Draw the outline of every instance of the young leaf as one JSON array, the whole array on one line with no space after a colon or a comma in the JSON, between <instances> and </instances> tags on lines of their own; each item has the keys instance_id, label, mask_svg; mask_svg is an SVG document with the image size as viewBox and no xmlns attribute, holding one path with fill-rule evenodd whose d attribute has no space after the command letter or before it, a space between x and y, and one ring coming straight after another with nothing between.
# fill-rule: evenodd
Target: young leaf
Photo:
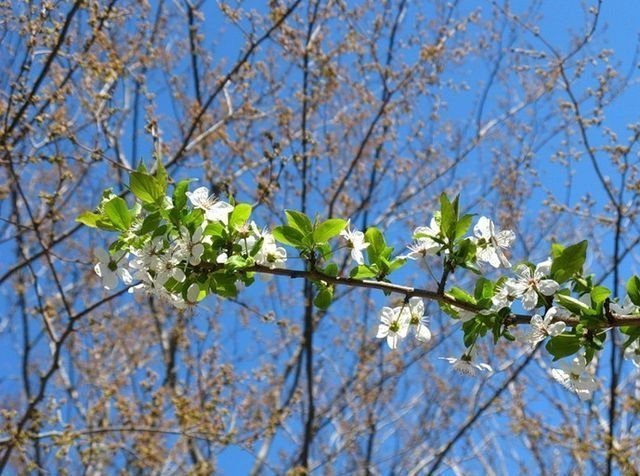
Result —
<instances>
[{"instance_id":1,"label":"young leaf","mask_svg":"<svg viewBox=\"0 0 640 476\"><path fill-rule=\"evenodd\" d=\"M458 301L472 304L476 303L475 299L463 289L456 287L452 287L447 293L448 296L453 298Z\"/></svg>"},{"instance_id":2,"label":"young leaf","mask_svg":"<svg viewBox=\"0 0 640 476\"><path fill-rule=\"evenodd\" d=\"M173 201L174 209L181 210L186 206L187 200L186 193L188 190L189 183L194 181L190 179L186 179L180 181L175 187L173 194Z\"/></svg>"},{"instance_id":3,"label":"young leaf","mask_svg":"<svg viewBox=\"0 0 640 476\"><path fill-rule=\"evenodd\" d=\"M578 315L582 315L586 311L591 308L583 302L579 300L568 295L562 294L556 294L556 299L558 303L571 312Z\"/></svg>"},{"instance_id":4,"label":"young leaf","mask_svg":"<svg viewBox=\"0 0 640 476\"><path fill-rule=\"evenodd\" d=\"M601 304L611 295L611 291L607 288L603 286L597 286L592 289L590 293L593 304L597 306Z\"/></svg>"},{"instance_id":5,"label":"young leaf","mask_svg":"<svg viewBox=\"0 0 640 476\"><path fill-rule=\"evenodd\" d=\"M312 224L309 218L303 213L293 210L286 210L285 213L287 217L289 226L297 230L302 233L303 237L305 237L312 234L313 230Z\"/></svg>"},{"instance_id":6,"label":"young leaf","mask_svg":"<svg viewBox=\"0 0 640 476\"><path fill-rule=\"evenodd\" d=\"M336 277L338 274L338 268L337 264L333 263L329 263L326 267L323 272L327 275L329 276Z\"/></svg>"},{"instance_id":7,"label":"young leaf","mask_svg":"<svg viewBox=\"0 0 640 476\"><path fill-rule=\"evenodd\" d=\"M97 228L98 226L97 222L102 218L102 216L93 212L85 211L78 216L75 221L83 224L86 226L93 228Z\"/></svg>"},{"instance_id":8,"label":"young leaf","mask_svg":"<svg viewBox=\"0 0 640 476\"><path fill-rule=\"evenodd\" d=\"M149 215L145 218L139 231L139 235L144 235L158 228L162 220L162 216L157 212L156 212Z\"/></svg>"},{"instance_id":9,"label":"young leaf","mask_svg":"<svg viewBox=\"0 0 640 476\"><path fill-rule=\"evenodd\" d=\"M628 281L626 286L627 292L631 301L636 305L640 305L640 278L634 274Z\"/></svg>"},{"instance_id":10,"label":"young leaf","mask_svg":"<svg viewBox=\"0 0 640 476\"><path fill-rule=\"evenodd\" d=\"M547 343L545 347L548 352L553 356L553 360L555 361L561 358L575 354L580 350L580 343L578 338L576 335L562 334L551 338Z\"/></svg>"},{"instance_id":11,"label":"young leaf","mask_svg":"<svg viewBox=\"0 0 640 476\"><path fill-rule=\"evenodd\" d=\"M443 233L450 240L454 238L456 233L457 219L457 196L452 205L445 193L440 194L441 216L441 221L440 225Z\"/></svg>"},{"instance_id":12,"label":"young leaf","mask_svg":"<svg viewBox=\"0 0 640 476\"><path fill-rule=\"evenodd\" d=\"M459 219L456 225L455 234L455 239L458 239L464 236L468 231L471 225L473 217L474 216L470 214L466 214Z\"/></svg>"},{"instance_id":13,"label":"young leaf","mask_svg":"<svg viewBox=\"0 0 640 476\"><path fill-rule=\"evenodd\" d=\"M110 221L118 230L125 231L130 227L131 222L131 218L128 207L124 199L118 197L114 197L104 205L104 213Z\"/></svg>"},{"instance_id":14,"label":"young leaf","mask_svg":"<svg viewBox=\"0 0 640 476\"><path fill-rule=\"evenodd\" d=\"M316 295L314 299L313 304L320 309L325 310L329 307L332 301L333 297L333 291L331 287L322 287Z\"/></svg>"},{"instance_id":15,"label":"young leaf","mask_svg":"<svg viewBox=\"0 0 640 476\"><path fill-rule=\"evenodd\" d=\"M365 233L365 240L370 244L367 248L367 252L369 259L370 263L377 263L385 251L386 247L385 240L383 235L376 227L370 227Z\"/></svg>"},{"instance_id":16,"label":"young leaf","mask_svg":"<svg viewBox=\"0 0 640 476\"><path fill-rule=\"evenodd\" d=\"M304 239L304 235L297 229L290 226L283 225L278 227L274 228L273 233L274 238L282 243L298 248L302 246L302 240Z\"/></svg>"},{"instance_id":17,"label":"young leaf","mask_svg":"<svg viewBox=\"0 0 640 476\"><path fill-rule=\"evenodd\" d=\"M237 228L242 226L247 221L251 214L252 210L251 205L244 203L238 203L234 208L229 218L229 226L232 228Z\"/></svg>"},{"instance_id":18,"label":"young leaf","mask_svg":"<svg viewBox=\"0 0 640 476\"><path fill-rule=\"evenodd\" d=\"M352 269L350 273L350 277L356 279L366 279L375 277L378 273L365 265L360 265Z\"/></svg>"},{"instance_id":19,"label":"young leaf","mask_svg":"<svg viewBox=\"0 0 640 476\"><path fill-rule=\"evenodd\" d=\"M324 243L336 236L346 227L346 220L337 218L338 219L329 219L323 222L318 225L313 232L313 239L315 243Z\"/></svg>"},{"instance_id":20,"label":"young leaf","mask_svg":"<svg viewBox=\"0 0 640 476\"><path fill-rule=\"evenodd\" d=\"M553 261L551 269L551 275L553 279L559 283L567 282L575 273L580 273L586 259L587 241L585 240L581 242L570 246L561 251L561 252Z\"/></svg>"},{"instance_id":21,"label":"young leaf","mask_svg":"<svg viewBox=\"0 0 640 476\"><path fill-rule=\"evenodd\" d=\"M131 190L135 196L145 203L155 203L164 193L161 186L155 178L145 173L137 172L132 172L130 178L130 183L129 185Z\"/></svg>"},{"instance_id":22,"label":"young leaf","mask_svg":"<svg viewBox=\"0 0 640 476\"><path fill-rule=\"evenodd\" d=\"M168 175L160 156L156 156L156 170L155 175L156 181L161 189L163 196L168 184Z\"/></svg>"}]
</instances>

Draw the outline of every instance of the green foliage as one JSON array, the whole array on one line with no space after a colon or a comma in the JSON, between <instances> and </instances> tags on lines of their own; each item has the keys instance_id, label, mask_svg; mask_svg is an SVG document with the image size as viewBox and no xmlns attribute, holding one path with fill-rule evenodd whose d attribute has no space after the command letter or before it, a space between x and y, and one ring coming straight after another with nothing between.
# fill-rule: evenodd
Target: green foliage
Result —
<instances>
[{"instance_id":1,"label":"green foliage","mask_svg":"<svg viewBox=\"0 0 640 476\"><path fill-rule=\"evenodd\" d=\"M273 236L280 242L295 248L299 248L303 247L303 241L305 237L301 231L291 226L283 225L277 227L272 230Z\"/></svg>"},{"instance_id":2,"label":"green foliage","mask_svg":"<svg viewBox=\"0 0 640 476\"><path fill-rule=\"evenodd\" d=\"M581 273L586 257L586 253L588 244L586 240L565 248L561 250L553 249L554 256L551 268L551 278L561 284L567 281L575 275Z\"/></svg>"},{"instance_id":3,"label":"green foliage","mask_svg":"<svg viewBox=\"0 0 640 476\"><path fill-rule=\"evenodd\" d=\"M333 298L333 286L323 286L321 285L312 303L318 308L322 310L326 310L332 302Z\"/></svg>"},{"instance_id":4,"label":"green foliage","mask_svg":"<svg viewBox=\"0 0 640 476\"><path fill-rule=\"evenodd\" d=\"M144 172L135 171L131 173L129 187L133 194L144 203L147 204L155 203L164 198L164 189L161 183L154 177Z\"/></svg>"},{"instance_id":5,"label":"green foliage","mask_svg":"<svg viewBox=\"0 0 640 476\"><path fill-rule=\"evenodd\" d=\"M577 336L573 334L561 334L561 335L550 338L545 347L548 352L552 355L554 361L577 353L581 347L580 342Z\"/></svg>"},{"instance_id":6,"label":"green foliage","mask_svg":"<svg viewBox=\"0 0 640 476\"><path fill-rule=\"evenodd\" d=\"M318 244L325 243L331 239L339 235L344 229L346 227L347 221L343 219L329 219L325 221L318 224L314 227L313 235L313 239L314 243Z\"/></svg>"},{"instance_id":7,"label":"green foliage","mask_svg":"<svg viewBox=\"0 0 640 476\"><path fill-rule=\"evenodd\" d=\"M626 287L627 293L631 301L636 305L640 305L640 279L637 275L633 275L628 281Z\"/></svg>"},{"instance_id":8,"label":"green foliage","mask_svg":"<svg viewBox=\"0 0 640 476\"><path fill-rule=\"evenodd\" d=\"M234 229L237 229L241 227L246 223L250 216L252 211L251 205L244 203L240 203L235 205L235 206L229 217L229 226Z\"/></svg>"}]
</instances>

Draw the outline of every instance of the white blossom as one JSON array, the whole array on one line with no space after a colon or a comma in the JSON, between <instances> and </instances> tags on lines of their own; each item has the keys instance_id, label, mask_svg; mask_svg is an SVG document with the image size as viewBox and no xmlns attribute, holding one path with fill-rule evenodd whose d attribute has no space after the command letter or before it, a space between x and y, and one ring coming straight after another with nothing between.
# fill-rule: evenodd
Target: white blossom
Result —
<instances>
[{"instance_id":1,"label":"white blossom","mask_svg":"<svg viewBox=\"0 0 640 476\"><path fill-rule=\"evenodd\" d=\"M510 307L512 302L515 297L512 292L509 286L505 284L501 286L492 298L492 303L491 310L496 312L506 307Z\"/></svg>"},{"instance_id":2,"label":"white blossom","mask_svg":"<svg viewBox=\"0 0 640 476\"><path fill-rule=\"evenodd\" d=\"M193 192L186 192L186 196L194 207L204 211L206 220L211 221L219 221L227 226L229 213L233 210L233 206L223 201L219 200L213 195L209 195L209 190L205 187L200 187Z\"/></svg>"},{"instance_id":3,"label":"white blossom","mask_svg":"<svg viewBox=\"0 0 640 476\"><path fill-rule=\"evenodd\" d=\"M435 255L440 249L441 245L428 238L423 239L419 239L415 241L411 244L407 246L409 253L401 257L408 259L415 260L431 255Z\"/></svg>"},{"instance_id":4,"label":"white blossom","mask_svg":"<svg viewBox=\"0 0 640 476\"><path fill-rule=\"evenodd\" d=\"M159 282L160 285L163 285L171 278L179 282L184 282L186 278L184 271L179 267L180 261L179 257L174 252L168 252L158 256L158 262L155 269L156 273L155 280Z\"/></svg>"},{"instance_id":5,"label":"white blossom","mask_svg":"<svg viewBox=\"0 0 640 476\"><path fill-rule=\"evenodd\" d=\"M409 327L418 341L427 342L432 339L431 333L428 327L429 318L424 314L425 308L423 300L418 297L412 297L409 301Z\"/></svg>"},{"instance_id":6,"label":"white blossom","mask_svg":"<svg viewBox=\"0 0 640 476\"><path fill-rule=\"evenodd\" d=\"M364 264L364 257L363 252L370 244L365 242L365 236L363 232L350 229L350 221L348 221L345 229L340 232L340 236L344 238L347 243L347 247L351 249L351 258L359 265Z\"/></svg>"},{"instance_id":7,"label":"white blossom","mask_svg":"<svg viewBox=\"0 0 640 476\"><path fill-rule=\"evenodd\" d=\"M403 257L414 260L428 256L437 254L440 250L442 245L433 239L440 235L440 225L436 217L434 216L431 221L429 226L417 227L414 231L413 236L415 240L412 244L406 247L411 251Z\"/></svg>"},{"instance_id":8,"label":"white blossom","mask_svg":"<svg viewBox=\"0 0 640 476\"><path fill-rule=\"evenodd\" d=\"M165 243L163 236L158 236L146 242L141 249L131 249L132 253L137 257L130 262L131 267L137 270L156 270L160 262L160 257L164 252Z\"/></svg>"},{"instance_id":9,"label":"white blossom","mask_svg":"<svg viewBox=\"0 0 640 476\"><path fill-rule=\"evenodd\" d=\"M474 350L467 350L460 358L450 357L441 357L440 360L445 360L453 366L453 369L461 374L469 376L475 376L478 371L494 372L491 366L485 363L478 363L474 362L475 354Z\"/></svg>"},{"instance_id":10,"label":"white blossom","mask_svg":"<svg viewBox=\"0 0 640 476\"><path fill-rule=\"evenodd\" d=\"M380 316L380 322L377 333L376 338L386 338L388 346L392 349L396 349L400 339L406 337L409 327L409 314L406 312L401 312L399 308L383 307Z\"/></svg>"},{"instance_id":11,"label":"white blossom","mask_svg":"<svg viewBox=\"0 0 640 476\"><path fill-rule=\"evenodd\" d=\"M524 335L524 339L533 347L534 346L548 337L554 337L561 334L565 329L567 325L563 322L552 322L558 311L558 309L552 306L546 313L544 318L537 314L532 317L530 322L531 328L529 332Z\"/></svg>"},{"instance_id":12,"label":"white blossom","mask_svg":"<svg viewBox=\"0 0 640 476\"><path fill-rule=\"evenodd\" d=\"M128 270L123 265L127 252L123 250L117 251L112 256L106 251L98 247L94 252L99 261L94 267L95 273L102 279L104 288L111 291L116 288L118 284L118 277L122 280L124 284L131 284L132 278Z\"/></svg>"},{"instance_id":13,"label":"white blossom","mask_svg":"<svg viewBox=\"0 0 640 476\"><path fill-rule=\"evenodd\" d=\"M538 297L539 293L545 296L551 296L559 289L559 284L555 281L551 279L545 279L545 275L549 272L548 263L545 261L537 266L533 272L529 266L525 265L520 265L515 268L515 272L520 276L517 280L507 280L506 285L512 294L521 299L524 310L531 310L537 307Z\"/></svg>"},{"instance_id":14,"label":"white blossom","mask_svg":"<svg viewBox=\"0 0 640 476\"><path fill-rule=\"evenodd\" d=\"M515 238L515 234L510 230L505 230L496 232L494 223L488 218L483 216L478 221L474 228L475 242L477 247L476 256L478 261L485 262L496 268L502 266L508 268L511 266L503 251L510 247Z\"/></svg>"},{"instance_id":15,"label":"white blossom","mask_svg":"<svg viewBox=\"0 0 640 476\"><path fill-rule=\"evenodd\" d=\"M266 229L260 230L258 226L252 220L246 237L241 238L239 242L243 248L243 252L248 256L253 251L255 246L260 242L260 247L256 252L254 258L257 264L269 267L271 269L283 267L287 259L287 255L286 250L282 247L278 247L273 235ZM219 262L226 262L226 253L222 255L218 256L217 260L224 260Z\"/></svg>"},{"instance_id":16,"label":"white blossom","mask_svg":"<svg viewBox=\"0 0 640 476\"><path fill-rule=\"evenodd\" d=\"M188 287L187 292L187 296L186 300L187 304L191 305L195 305L197 303L200 291L200 287L197 283L193 283Z\"/></svg>"},{"instance_id":17,"label":"white blossom","mask_svg":"<svg viewBox=\"0 0 640 476\"><path fill-rule=\"evenodd\" d=\"M566 361L560 362L560 368L552 368L551 373L552 377L560 383L566 388L575 392L581 400L588 400L597 387L597 383L587 368L586 360L584 356L580 355L573 358L571 362Z\"/></svg>"},{"instance_id":18,"label":"white blossom","mask_svg":"<svg viewBox=\"0 0 640 476\"><path fill-rule=\"evenodd\" d=\"M441 233L441 229L438 216L434 216L431 220L429 226L417 227L414 231L414 237L418 239L429 239L438 238Z\"/></svg>"},{"instance_id":19,"label":"white blossom","mask_svg":"<svg viewBox=\"0 0 640 476\"><path fill-rule=\"evenodd\" d=\"M622 303L618 303L612 302L610 305L610 310L618 315L629 315L634 314L638 312L639 308L633 303L628 295L626 295Z\"/></svg>"},{"instance_id":20,"label":"white blossom","mask_svg":"<svg viewBox=\"0 0 640 476\"><path fill-rule=\"evenodd\" d=\"M630 344L624 351L624 358L631 361L635 367L640 368L640 340L636 340Z\"/></svg>"},{"instance_id":21,"label":"white blossom","mask_svg":"<svg viewBox=\"0 0 640 476\"><path fill-rule=\"evenodd\" d=\"M176 253L180 260L186 261L193 266L197 266L200 262L205 249L204 245L207 241L203 234L205 228L201 226L196 229L192 235L186 227L182 226L180 228L180 238L177 244L177 248Z\"/></svg>"}]
</instances>

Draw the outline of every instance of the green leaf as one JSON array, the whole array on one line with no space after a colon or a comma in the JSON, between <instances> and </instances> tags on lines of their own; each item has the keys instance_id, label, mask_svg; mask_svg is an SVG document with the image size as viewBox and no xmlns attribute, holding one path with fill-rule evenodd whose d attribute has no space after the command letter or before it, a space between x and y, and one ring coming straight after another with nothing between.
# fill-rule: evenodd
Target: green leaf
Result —
<instances>
[{"instance_id":1,"label":"green leaf","mask_svg":"<svg viewBox=\"0 0 640 476\"><path fill-rule=\"evenodd\" d=\"M347 222L343 219L335 218L337 219L329 219L323 222L318 225L313 232L313 239L315 243L323 243L338 235L346 226Z\"/></svg>"},{"instance_id":2,"label":"green leaf","mask_svg":"<svg viewBox=\"0 0 640 476\"><path fill-rule=\"evenodd\" d=\"M175 186L173 194L173 201L174 209L181 210L185 207L187 202L187 198L186 193L188 190L189 183L193 181L192 179L186 179L182 180Z\"/></svg>"},{"instance_id":3,"label":"green leaf","mask_svg":"<svg viewBox=\"0 0 640 476\"><path fill-rule=\"evenodd\" d=\"M327 243L322 243L317 246L318 255L324 260L328 260L330 259L332 255L332 251L331 246Z\"/></svg>"},{"instance_id":4,"label":"green leaf","mask_svg":"<svg viewBox=\"0 0 640 476\"><path fill-rule=\"evenodd\" d=\"M595 306L599 306L601 304L611 295L611 291L607 288L603 286L597 286L592 289L590 293L592 302Z\"/></svg>"},{"instance_id":5,"label":"green leaf","mask_svg":"<svg viewBox=\"0 0 640 476\"><path fill-rule=\"evenodd\" d=\"M472 304L476 303L475 299L463 289L456 287L452 287L446 294L451 297L458 301Z\"/></svg>"},{"instance_id":6,"label":"green leaf","mask_svg":"<svg viewBox=\"0 0 640 476\"><path fill-rule=\"evenodd\" d=\"M481 334L486 333L486 327L483 323L476 319L465 322L462 327L464 334L464 343L466 347L470 347L474 344L477 339Z\"/></svg>"},{"instance_id":7,"label":"green leaf","mask_svg":"<svg viewBox=\"0 0 640 476\"><path fill-rule=\"evenodd\" d=\"M302 247L302 241L304 237L303 233L296 228L289 226L284 225L276 227L273 231L273 235L275 239L282 243L298 248Z\"/></svg>"},{"instance_id":8,"label":"green leaf","mask_svg":"<svg viewBox=\"0 0 640 476\"><path fill-rule=\"evenodd\" d=\"M561 358L572 355L578 352L581 348L579 340L576 335L568 334L563 334L551 338L547 343L545 347L549 353L553 356L553 360L555 361Z\"/></svg>"},{"instance_id":9,"label":"green leaf","mask_svg":"<svg viewBox=\"0 0 640 476\"><path fill-rule=\"evenodd\" d=\"M474 294L476 300L478 301L482 299L491 299L494 294L494 286L493 282L485 278L480 277L476 283Z\"/></svg>"},{"instance_id":10,"label":"green leaf","mask_svg":"<svg viewBox=\"0 0 640 476\"><path fill-rule=\"evenodd\" d=\"M131 222L131 218L128 207L125 200L119 197L115 197L106 203L103 208L105 214L110 221L118 230L125 231L130 227Z\"/></svg>"},{"instance_id":11,"label":"green leaf","mask_svg":"<svg viewBox=\"0 0 640 476\"><path fill-rule=\"evenodd\" d=\"M236 270L244 268L248 266L247 260L241 256L237 255L233 255L229 257L225 263L225 268L232 270Z\"/></svg>"},{"instance_id":12,"label":"green leaf","mask_svg":"<svg viewBox=\"0 0 640 476\"><path fill-rule=\"evenodd\" d=\"M561 255L565 248L565 246L559 243L553 243L551 246L551 256L554 260L555 259Z\"/></svg>"},{"instance_id":13,"label":"green leaf","mask_svg":"<svg viewBox=\"0 0 640 476\"><path fill-rule=\"evenodd\" d=\"M329 263L326 267L323 272L327 275L332 277L336 277L338 274L338 268L337 264L333 263Z\"/></svg>"},{"instance_id":14,"label":"green leaf","mask_svg":"<svg viewBox=\"0 0 640 476\"><path fill-rule=\"evenodd\" d=\"M156 168L155 177L158 184L161 190L163 195L166 191L167 186L168 182L168 175L163 163L159 155L156 159Z\"/></svg>"},{"instance_id":15,"label":"green leaf","mask_svg":"<svg viewBox=\"0 0 640 476\"><path fill-rule=\"evenodd\" d=\"M366 242L370 244L367 248L367 252L369 259L370 263L375 263L379 262L381 257L386 249L386 245L384 237L382 233L376 227L372 227L366 230L365 237Z\"/></svg>"},{"instance_id":16,"label":"green leaf","mask_svg":"<svg viewBox=\"0 0 640 476\"><path fill-rule=\"evenodd\" d=\"M251 215L252 209L251 205L244 203L238 203L234 208L229 218L229 226L232 228L236 228L240 227L245 224L245 223Z\"/></svg>"},{"instance_id":17,"label":"green leaf","mask_svg":"<svg viewBox=\"0 0 640 476\"><path fill-rule=\"evenodd\" d=\"M285 213L286 214L289 226L301 232L304 237L313 233L313 227L310 219L303 213L293 210L286 210Z\"/></svg>"},{"instance_id":18,"label":"green leaf","mask_svg":"<svg viewBox=\"0 0 640 476\"><path fill-rule=\"evenodd\" d=\"M578 315L582 315L585 311L590 310L590 307L583 302L571 296L563 294L556 294L556 299L560 305L564 307L571 312Z\"/></svg>"},{"instance_id":19,"label":"green leaf","mask_svg":"<svg viewBox=\"0 0 640 476\"><path fill-rule=\"evenodd\" d=\"M325 310L329 307L332 301L333 297L333 291L332 287L322 287L316 295L314 299L313 304L320 309Z\"/></svg>"},{"instance_id":20,"label":"green leaf","mask_svg":"<svg viewBox=\"0 0 640 476\"><path fill-rule=\"evenodd\" d=\"M222 237L224 230L224 226L221 222L218 221L214 222L208 223L205 229L203 234L206 236L211 236Z\"/></svg>"},{"instance_id":21,"label":"green leaf","mask_svg":"<svg viewBox=\"0 0 640 476\"><path fill-rule=\"evenodd\" d=\"M640 279L637 275L633 275L628 281L626 287L628 295L632 302L636 305L640 305Z\"/></svg>"},{"instance_id":22,"label":"green leaf","mask_svg":"<svg viewBox=\"0 0 640 476\"><path fill-rule=\"evenodd\" d=\"M456 225L455 232L455 239L458 239L465 235L469 229L472 223L473 215L469 214L466 214L459 219Z\"/></svg>"},{"instance_id":23,"label":"green leaf","mask_svg":"<svg viewBox=\"0 0 640 476\"><path fill-rule=\"evenodd\" d=\"M365 265L359 265L351 270L350 277L356 279L366 279L375 277L378 273L376 271Z\"/></svg>"},{"instance_id":24,"label":"green leaf","mask_svg":"<svg viewBox=\"0 0 640 476\"><path fill-rule=\"evenodd\" d=\"M391 273L398 269L406 264L407 260L403 258L396 258L389 263L389 273Z\"/></svg>"},{"instance_id":25,"label":"green leaf","mask_svg":"<svg viewBox=\"0 0 640 476\"><path fill-rule=\"evenodd\" d=\"M164 192L161 186L155 178L148 174L140 172L131 172L129 187L136 197L145 203L155 203L159 198L164 196Z\"/></svg>"},{"instance_id":26,"label":"green leaf","mask_svg":"<svg viewBox=\"0 0 640 476\"><path fill-rule=\"evenodd\" d=\"M143 235L153 231L158 228L162 220L162 217L158 211L147 216L144 220L140 229L138 233L139 235Z\"/></svg>"},{"instance_id":27,"label":"green leaf","mask_svg":"<svg viewBox=\"0 0 640 476\"><path fill-rule=\"evenodd\" d=\"M457 224L457 204L458 198L456 198L452 204L444 192L440 195L441 217L441 228L442 232L450 241L455 237Z\"/></svg>"},{"instance_id":28,"label":"green leaf","mask_svg":"<svg viewBox=\"0 0 640 476\"><path fill-rule=\"evenodd\" d=\"M78 216L75 221L83 224L86 226L93 228L97 228L98 226L97 222L102 218L102 216L93 212L85 211Z\"/></svg>"},{"instance_id":29,"label":"green leaf","mask_svg":"<svg viewBox=\"0 0 640 476\"><path fill-rule=\"evenodd\" d=\"M586 240L565 248L553 261L551 269L551 275L553 279L559 283L563 283L570 279L573 275L581 272L586 258L586 253L588 244Z\"/></svg>"},{"instance_id":30,"label":"green leaf","mask_svg":"<svg viewBox=\"0 0 640 476\"><path fill-rule=\"evenodd\" d=\"M224 274L216 273L211 276L210 284L212 292L224 297L233 297L237 296L238 292L235 284L236 278L235 273L229 274Z\"/></svg>"}]
</instances>

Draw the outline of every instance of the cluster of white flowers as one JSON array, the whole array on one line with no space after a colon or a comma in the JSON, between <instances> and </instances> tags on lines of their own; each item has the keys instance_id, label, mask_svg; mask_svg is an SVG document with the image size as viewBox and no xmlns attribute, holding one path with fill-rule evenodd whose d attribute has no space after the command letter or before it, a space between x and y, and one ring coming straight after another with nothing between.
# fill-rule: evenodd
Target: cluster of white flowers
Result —
<instances>
[{"instance_id":1,"label":"cluster of white flowers","mask_svg":"<svg viewBox=\"0 0 640 476\"><path fill-rule=\"evenodd\" d=\"M167 231L154 237L135 235L142 223L138 222L128 229L129 237L117 245L111 253L101 249L95 251L98 262L94 268L106 289L114 290L120 281L130 287L129 292L150 294L183 309L196 304L208 292L188 273L201 264L204 255L231 270L244 259L251 258L251 263L273 269L284 267L288 252L277 244L273 234L252 221L231 229L233 206L212 196L205 186L185 195L194 209L202 210L203 220L200 225L178 226L165 225ZM513 269L515 277L499 281L500 285L493 293L490 308L476 311L450 306L462 324L481 315L491 315L511 306L518 299L526 312L545 308L544 317L536 312L531 318L529 331L518 337L534 348L546 339L560 336L567 327L564 320L572 314L553 300L561 285L551 277L552 259L536 264L520 264ZM384 340L393 351L411 332L419 342L429 342L432 337L423 299L413 296L397 307L382 307L376 337ZM495 268L511 268L506 252L516 238L511 230L498 230L490 218L481 216L473 229L473 236L465 239L475 244L475 262L486 263ZM589 399L598 386L593 370L583 352L550 369L552 377L583 400ZM441 216L438 212L431 220L429 226L416 227L407 254L400 259L417 260L440 254L454 253L452 244L441 228ZM458 372L467 375L493 371L489 364L476 362L476 344L471 342L460 357L442 357ZM365 265L364 251L371 245L362 231L354 230L348 221L339 235L345 240L352 259L359 266ZM609 310L616 316L639 315L640 309L627 295L622 302L609 302ZM640 369L640 339L625 347L624 356ZM224 246L207 234L209 224L217 224L211 228L219 231L220 225L226 228ZM578 299L586 306L592 307L591 297L588 292ZM171 197L165 197L166 210L174 209Z\"/></svg>"},{"instance_id":2,"label":"cluster of white flowers","mask_svg":"<svg viewBox=\"0 0 640 476\"><path fill-rule=\"evenodd\" d=\"M196 282L190 283L184 295L170 291L166 286L171 278L177 283L184 283L188 280L185 272L188 266L196 266L200 264L206 247L212 244L211 236L205 236L205 229L209 223L221 222L226 227L229 222L229 215L233 210L233 206L210 195L207 187L201 187L192 192L185 192L194 209L201 209L204 213L204 222L192 232L184 226L164 234L133 245L129 249L116 251L111 255L106 250L98 249L94 252L99 261L94 268L97 275L102 278L104 287L110 290L116 288L119 279L126 285L131 285L135 280L139 283L130 287L128 292L150 294L181 309L197 303L201 294L200 285ZM255 253L254 258L256 264L273 268L283 266L287 258L286 249L277 246L272 234L259 228L253 221L239 231L240 239L238 243L247 255ZM227 259L227 254L223 252L217 256L217 262L222 265ZM169 209L174 206L168 196L166 202Z\"/></svg>"},{"instance_id":3,"label":"cluster of white flowers","mask_svg":"<svg viewBox=\"0 0 640 476\"><path fill-rule=\"evenodd\" d=\"M423 300L417 297L412 297L404 304L395 308L383 307L380 317L380 322L376 337L379 338L386 338L388 346L392 349L396 349L401 339L405 338L411 330L417 340L421 342L428 342L431 338L431 333L428 327L428 316L424 315L425 308Z\"/></svg>"}]
</instances>

